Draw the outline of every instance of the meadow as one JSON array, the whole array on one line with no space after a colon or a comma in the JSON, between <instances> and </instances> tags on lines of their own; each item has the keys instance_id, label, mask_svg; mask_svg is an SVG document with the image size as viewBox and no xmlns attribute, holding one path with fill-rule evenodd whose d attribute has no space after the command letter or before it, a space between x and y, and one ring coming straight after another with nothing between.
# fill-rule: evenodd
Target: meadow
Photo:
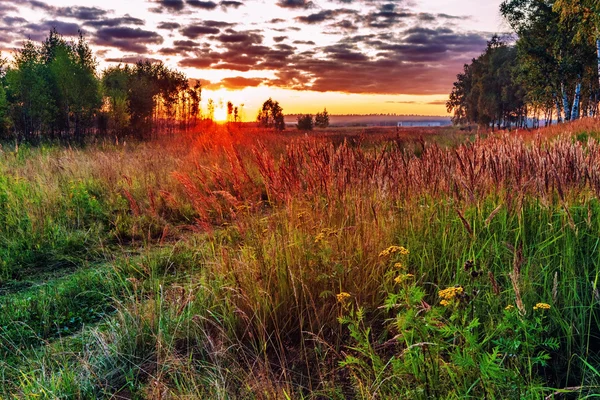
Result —
<instances>
[{"instance_id":1,"label":"meadow","mask_svg":"<svg viewBox=\"0 0 600 400\"><path fill-rule=\"evenodd\" d=\"M149 141L100 138L83 146L3 144L0 163L0 398L125 399L565 399L597 397L600 392L600 251L600 122L587 119L542 130L477 134L453 129L326 129L310 133L278 132L225 125L203 126L193 133L165 135Z\"/></svg>"}]
</instances>

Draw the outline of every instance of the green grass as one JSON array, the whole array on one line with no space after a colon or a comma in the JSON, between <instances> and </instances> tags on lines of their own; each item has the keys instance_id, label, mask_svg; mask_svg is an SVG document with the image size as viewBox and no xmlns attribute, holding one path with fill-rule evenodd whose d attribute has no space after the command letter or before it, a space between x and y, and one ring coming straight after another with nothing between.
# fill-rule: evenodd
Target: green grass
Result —
<instances>
[{"instance_id":1,"label":"green grass","mask_svg":"<svg viewBox=\"0 0 600 400\"><path fill-rule=\"evenodd\" d=\"M117 395L128 398L301 398L362 399L383 398L542 398L563 389L582 399L600 393L600 306L600 203L588 183L568 187L565 194L525 191L518 197L508 187L476 192L472 198L417 190L420 195L391 195L374 178L341 194L330 188L270 199L246 137L189 138L193 146L171 141L74 149L21 147L18 153L4 153L0 171L0 398L96 399ZM369 165L365 157L384 146L388 155L398 150L397 144L370 139L357 165ZM269 138L265 148L285 158L284 140ZM440 290L460 286L459 294L442 305ZM586 124L584 132L573 131L575 141L588 140L596 134ZM407 247L408 255L380 253L391 245ZM458 139L471 140L457 135L436 140L454 147ZM549 310L533 309L539 302L551 305ZM243 162L231 161L235 153Z\"/></svg>"}]
</instances>

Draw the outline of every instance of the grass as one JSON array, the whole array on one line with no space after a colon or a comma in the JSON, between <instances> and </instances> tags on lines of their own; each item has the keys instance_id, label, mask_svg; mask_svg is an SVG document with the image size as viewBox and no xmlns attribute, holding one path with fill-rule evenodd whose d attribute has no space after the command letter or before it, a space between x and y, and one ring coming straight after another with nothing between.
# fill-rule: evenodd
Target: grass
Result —
<instances>
[{"instance_id":1,"label":"grass","mask_svg":"<svg viewBox=\"0 0 600 400\"><path fill-rule=\"evenodd\" d=\"M229 129L225 125L187 136L165 137L147 143L93 143L84 148L36 147L5 148L0 166L1 267L0 272L0 396L24 398L335 398L530 398L591 397L600 392L599 299L600 189L598 123L590 119L537 132L517 132L478 137L452 130L376 131L325 130L305 135Z\"/></svg>"}]
</instances>

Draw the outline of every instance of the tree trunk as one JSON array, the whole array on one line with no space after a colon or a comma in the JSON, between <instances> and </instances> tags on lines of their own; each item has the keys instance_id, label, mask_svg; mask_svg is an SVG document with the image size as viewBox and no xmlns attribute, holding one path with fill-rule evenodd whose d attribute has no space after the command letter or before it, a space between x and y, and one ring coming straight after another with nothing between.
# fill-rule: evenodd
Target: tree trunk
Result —
<instances>
[{"instance_id":1,"label":"tree trunk","mask_svg":"<svg viewBox=\"0 0 600 400\"><path fill-rule=\"evenodd\" d=\"M598 64L598 73L599 83L600 81L600 32L599 34L596 42L597 46L597 50Z\"/></svg>"},{"instance_id":2,"label":"tree trunk","mask_svg":"<svg viewBox=\"0 0 600 400\"><path fill-rule=\"evenodd\" d=\"M579 112L581 97L581 84L579 81L576 86L575 96L573 104L572 112L570 120L573 121L578 119L579 117Z\"/></svg>"},{"instance_id":3,"label":"tree trunk","mask_svg":"<svg viewBox=\"0 0 600 400\"><path fill-rule=\"evenodd\" d=\"M564 84L561 84L562 96L563 101L564 117L565 122L570 120L571 114L570 105L570 101L569 101L567 92L565 89Z\"/></svg>"},{"instance_id":4,"label":"tree trunk","mask_svg":"<svg viewBox=\"0 0 600 400\"><path fill-rule=\"evenodd\" d=\"M556 96L556 109L557 119L557 123L561 123L563 122L562 115L562 111L560 105L560 100L558 96Z\"/></svg>"}]
</instances>

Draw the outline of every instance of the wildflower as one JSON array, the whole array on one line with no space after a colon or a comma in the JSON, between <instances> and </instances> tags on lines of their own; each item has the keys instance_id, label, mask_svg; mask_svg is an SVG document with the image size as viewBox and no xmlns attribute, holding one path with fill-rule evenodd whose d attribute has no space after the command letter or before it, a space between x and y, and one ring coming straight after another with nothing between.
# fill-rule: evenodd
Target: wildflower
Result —
<instances>
[{"instance_id":1,"label":"wildflower","mask_svg":"<svg viewBox=\"0 0 600 400\"><path fill-rule=\"evenodd\" d=\"M403 270L406 268L401 262L398 262L394 264L394 268L398 269Z\"/></svg>"},{"instance_id":2,"label":"wildflower","mask_svg":"<svg viewBox=\"0 0 600 400\"><path fill-rule=\"evenodd\" d=\"M339 303L344 304L346 303L351 296L349 293L345 292L340 292L340 293L336 295L336 298Z\"/></svg>"},{"instance_id":3,"label":"wildflower","mask_svg":"<svg viewBox=\"0 0 600 400\"><path fill-rule=\"evenodd\" d=\"M388 256L392 254L399 253L399 254L404 256L409 254L409 250L401 246L395 246L393 245L384 250L379 253L379 257L383 257Z\"/></svg>"},{"instance_id":4,"label":"wildflower","mask_svg":"<svg viewBox=\"0 0 600 400\"><path fill-rule=\"evenodd\" d=\"M459 295L463 294L464 290L461 286L453 286L455 287L450 287L446 289L439 291L438 294L439 297L445 300L450 300L454 299L457 295Z\"/></svg>"},{"instance_id":5,"label":"wildflower","mask_svg":"<svg viewBox=\"0 0 600 400\"><path fill-rule=\"evenodd\" d=\"M551 307L549 304L545 303L537 303L533 308L533 310L540 310L538 309L545 310L550 309Z\"/></svg>"},{"instance_id":6,"label":"wildflower","mask_svg":"<svg viewBox=\"0 0 600 400\"><path fill-rule=\"evenodd\" d=\"M451 304L450 302L446 300L442 300L440 303L440 305L444 306L445 307L449 306Z\"/></svg>"},{"instance_id":7,"label":"wildflower","mask_svg":"<svg viewBox=\"0 0 600 400\"><path fill-rule=\"evenodd\" d=\"M318 234L317 235L315 238L314 243L317 244L325 241L325 234L322 232Z\"/></svg>"},{"instance_id":8,"label":"wildflower","mask_svg":"<svg viewBox=\"0 0 600 400\"><path fill-rule=\"evenodd\" d=\"M400 284L406 280L414 277L414 275L412 274L403 274L398 276L394 279L394 281L395 283Z\"/></svg>"},{"instance_id":9,"label":"wildflower","mask_svg":"<svg viewBox=\"0 0 600 400\"><path fill-rule=\"evenodd\" d=\"M503 309L506 311L512 311L514 308L514 306L509 304L510 305L508 305Z\"/></svg>"}]
</instances>

